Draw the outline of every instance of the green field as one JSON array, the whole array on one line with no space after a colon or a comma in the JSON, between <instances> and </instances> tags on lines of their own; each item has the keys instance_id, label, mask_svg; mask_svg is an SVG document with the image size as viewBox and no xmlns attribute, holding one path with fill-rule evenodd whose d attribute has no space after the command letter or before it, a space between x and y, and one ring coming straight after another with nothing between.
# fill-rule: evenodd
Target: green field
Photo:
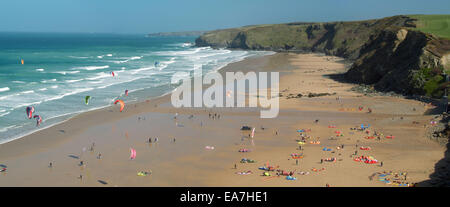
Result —
<instances>
[{"instance_id":1,"label":"green field","mask_svg":"<svg viewBox=\"0 0 450 207\"><path fill-rule=\"evenodd\" d=\"M450 39L450 15L409 15L409 17L416 19L417 19L416 23L417 27L417 29L423 32L429 33L445 38Z\"/></svg>"}]
</instances>

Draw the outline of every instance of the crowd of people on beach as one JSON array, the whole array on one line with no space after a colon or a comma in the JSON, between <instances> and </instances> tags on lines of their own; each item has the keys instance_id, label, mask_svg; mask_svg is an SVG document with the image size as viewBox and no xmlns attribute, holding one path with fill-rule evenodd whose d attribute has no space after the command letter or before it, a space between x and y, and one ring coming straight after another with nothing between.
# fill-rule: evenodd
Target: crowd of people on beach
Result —
<instances>
[{"instance_id":1,"label":"crowd of people on beach","mask_svg":"<svg viewBox=\"0 0 450 207\"><path fill-rule=\"evenodd\" d=\"M310 129L302 129L297 130L298 134L296 141L298 145L297 150L301 150L301 153L292 153L290 159L295 160L295 166L299 166L300 161L304 156L303 152L307 143L311 144L311 146L316 145L321 145L320 137L314 138L310 135L313 131ZM298 180L295 176L296 170L289 170L281 169L280 166L270 166L268 163L258 169L263 171L261 176L268 178L262 178L265 180L278 177L285 176L286 180L293 181ZM349 132L353 135L357 132L361 138L365 137L366 139L387 140L393 139L395 136L392 135L386 136L378 130L372 130L372 128L369 124L365 125L361 124L361 126L350 128ZM387 174L384 170L384 174L380 173L383 178L382 181L387 184L400 187L412 187L416 184L407 181L408 177L406 171L399 174L391 172ZM355 151L349 156L355 161L362 162L366 164L377 165L383 167L383 161L376 160L373 156L367 155L358 155L358 151L361 150L366 153L370 153L372 149L371 147L358 145L359 141L359 138L354 146ZM322 147L322 151L329 152L338 156L341 156L346 145L341 143L334 149L326 146ZM345 160L344 158L330 157L321 158L319 164L323 165L325 162L334 163ZM336 141L345 136L343 131L335 131L335 135L328 140ZM325 167L317 168L315 167L310 170L315 173L325 171ZM307 171L301 171L296 174L304 176L311 173ZM243 126L241 130L249 130L255 128ZM331 125L327 128L337 128L335 125ZM235 173L241 175L249 175L244 173ZM234 170L238 168L236 164L234 164ZM331 186L328 182L325 187L329 187ZM319 123L318 118L313 123ZM250 163L241 161L241 163ZM389 178L388 175L394 175ZM403 176L401 180L399 176ZM278 135L278 130L275 131ZM243 152L242 149L238 152ZM251 152L249 150L244 152ZM372 180L373 175L370 179Z\"/></svg>"}]
</instances>

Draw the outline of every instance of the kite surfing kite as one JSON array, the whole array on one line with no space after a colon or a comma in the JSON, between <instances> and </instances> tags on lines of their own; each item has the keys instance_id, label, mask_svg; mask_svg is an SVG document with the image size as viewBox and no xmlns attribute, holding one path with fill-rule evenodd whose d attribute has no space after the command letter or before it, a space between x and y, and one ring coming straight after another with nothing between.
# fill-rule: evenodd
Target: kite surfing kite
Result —
<instances>
[{"instance_id":1,"label":"kite surfing kite","mask_svg":"<svg viewBox=\"0 0 450 207\"><path fill-rule=\"evenodd\" d=\"M120 112L122 112L124 108L125 104L122 100L117 100L113 103L115 104L120 103Z\"/></svg>"},{"instance_id":2,"label":"kite surfing kite","mask_svg":"<svg viewBox=\"0 0 450 207\"><path fill-rule=\"evenodd\" d=\"M85 104L88 105L89 103L90 98L91 100L91 96L86 96L85 99Z\"/></svg>"},{"instance_id":3,"label":"kite surfing kite","mask_svg":"<svg viewBox=\"0 0 450 207\"><path fill-rule=\"evenodd\" d=\"M115 74L112 70L111 74L114 78Z\"/></svg>"},{"instance_id":4,"label":"kite surfing kite","mask_svg":"<svg viewBox=\"0 0 450 207\"><path fill-rule=\"evenodd\" d=\"M252 129L251 138L253 138L255 133L255 128Z\"/></svg>"},{"instance_id":5,"label":"kite surfing kite","mask_svg":"<svg viewBox=\"0 0 450 207\"><path fill-rule=\"evenodd\" d=\"M39 115L34 115L36 116L32 117L36 119L36 126L38 127L42 122L42 117Z\"/></svg>"},{"instance_id":6,"label":"kite surfing kite","mask_svg":"<svg viewBox=\"0 0 450 207\"><path fill-rule=\"evenodd\" d=\"M29 119L32 119L34 117L32 115L34 111L35 110L33 106L30 106L26 108L26 113Z\"/></svg>"},{"instance_id":7,"label":"kite surfing kite","mask_svg":"<svg viewBox=\"0 0 450 207\"><path fill-rule=\"evenodd\" d=\"M130 159L132 160L136 158L136 150L132 148L130 148Z\"/></svg>"}]
</instances>

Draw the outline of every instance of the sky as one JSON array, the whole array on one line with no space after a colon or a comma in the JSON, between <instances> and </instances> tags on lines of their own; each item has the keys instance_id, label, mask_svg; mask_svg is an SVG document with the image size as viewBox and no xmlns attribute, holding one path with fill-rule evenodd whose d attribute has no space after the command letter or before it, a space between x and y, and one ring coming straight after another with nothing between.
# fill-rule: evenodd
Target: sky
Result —
<instances>
[{"instance_id":1,"label":"sky","mask_svg":"<svg viewBox=\"0 0 450 207\"><path fill-rule=\"evenodd\" d=\"M77 33L118 33L141 34L163 32L210 30L237 27L246 25L297 22L315 22L360 20L377 18L402 14L450 14L450 0L0 0L0 31L13 32L54 32Z\"/></svg>"}]
</instances>

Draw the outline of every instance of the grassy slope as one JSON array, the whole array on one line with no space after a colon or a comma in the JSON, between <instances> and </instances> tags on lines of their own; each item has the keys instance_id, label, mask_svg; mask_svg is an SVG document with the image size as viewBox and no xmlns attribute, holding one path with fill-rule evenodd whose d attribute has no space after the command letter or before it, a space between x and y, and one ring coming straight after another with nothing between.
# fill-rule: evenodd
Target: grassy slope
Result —
<instances>
[{"instance_id":1,"label":"grassy slope","mask_svg":"<svg viewBox=\"0 0 450 207\"><path fill-rule=\"evenodd\" d=\"M444 38L450 39L450 15L409 15L409 17L416 19L417 19L416 25L418 30L419 30L426 33L430 33L438 36Z\"/></svg>"}]
</instances>

